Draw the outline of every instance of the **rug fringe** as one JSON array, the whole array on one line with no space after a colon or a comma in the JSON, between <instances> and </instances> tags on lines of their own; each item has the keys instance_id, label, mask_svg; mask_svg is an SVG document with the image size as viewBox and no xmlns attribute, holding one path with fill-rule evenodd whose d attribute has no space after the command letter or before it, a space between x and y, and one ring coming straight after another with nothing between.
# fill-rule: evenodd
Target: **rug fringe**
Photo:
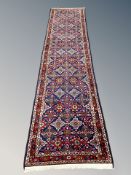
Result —
<instances>
[{"instance_id":1,"label":"rug fringe","mask_svg":"<svg viewBox=\"0 0 131 175\"><path fill-rule=\"evenodd\" d=\"M37 171L42 170L57 169L87 169L85 168L92 169L113 169L113 164L64 164L60 165L51 165L39 166L25 167L25 171L23 172Z\"/></svg>"},{"instance_id":2,"label":"rug fringe","mask_svg":"<svg viewBox=\"0 0 131 175\"><path fill-rule=\"evenodd\" d=\"M64 8L60 7L54 7L50 9L85 9L85 7L79 7L71 8L65 7L67 8L62 7Z\"/></svg>"}]
</instances>

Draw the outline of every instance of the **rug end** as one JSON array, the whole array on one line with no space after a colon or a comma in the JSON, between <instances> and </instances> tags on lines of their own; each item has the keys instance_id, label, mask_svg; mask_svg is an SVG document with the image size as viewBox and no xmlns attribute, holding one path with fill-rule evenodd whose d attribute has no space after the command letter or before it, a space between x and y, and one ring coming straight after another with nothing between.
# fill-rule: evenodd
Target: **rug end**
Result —
<instances>
[{"instance_id":1,"label":"rug end","mask_svg":"<svg viewBox=\"0 0 131 175\"><path fill-rule=\"evenodd\" d=\"M54 10L55 9L85 9L87 7L73 7L75 8L71 7L73 8L63 7L52 7L54 8L50 8Z\"/></svg>"},{"instance_id":2,"label":"rug end","mask_svg":"<svg viewBox=\"0 0 131 175\"><path fill-rule=\"evenodd\" d=\"M115 168L113 166L113 164L65 164L63 165L51 165L39 166L25 167L25 168L24 172L27 173L25 172L36 171L46 170L53 169L111 169Z\"/></svg>"}]
</instances>

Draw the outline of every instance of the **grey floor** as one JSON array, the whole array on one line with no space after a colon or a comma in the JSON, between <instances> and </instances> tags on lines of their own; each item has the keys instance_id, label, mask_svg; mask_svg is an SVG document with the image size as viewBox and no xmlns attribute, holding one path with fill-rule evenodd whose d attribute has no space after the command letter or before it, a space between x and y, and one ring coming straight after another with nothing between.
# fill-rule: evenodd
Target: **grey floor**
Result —
<instances>
[{"instance_id":1,"label":"grey floor","mask_svg":"<svg viewBox=\"0 0 131 175\"><path fill-rule=\"evenodd\" d=\"M108 133L113 156L115 165L115 169L111 170L50 170L43 172L38 172L26 173L30 175L64 175L68 174L73 175L127 175L131 174L130 163L131 165L131 111L131 77L131 56L129 50L131 50L131 23L129 19L131 16L131 1L125 0L78 0L37 0L0 0L0 175L24 175L23 162L31 114L37 79L43 42L45 35L49 13L49 9L52 7L87 7L87 22L92 55L102 108L104 113Z\"/></svg>"}]
</instances>

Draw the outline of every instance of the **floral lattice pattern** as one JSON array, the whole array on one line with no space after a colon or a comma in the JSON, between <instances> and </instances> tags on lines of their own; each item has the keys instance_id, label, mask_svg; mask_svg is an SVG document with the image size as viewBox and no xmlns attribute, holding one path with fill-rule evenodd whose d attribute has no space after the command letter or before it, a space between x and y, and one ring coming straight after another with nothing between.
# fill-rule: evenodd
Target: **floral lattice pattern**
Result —
<instances>
[{"instance_id":1,"label":"floral lattice pattern","mask_svg":"<svg viewBox=\"0 0 131 175\"><path fill-rule=\"evenodd\" d=\"M61 9L51 9L47 34L43 51L42 57L35 101L29 136L25 161L25 167L48 165L63 164L87 163L112 164L112 160L104 125L103 116L101 112L93 71L89 46L88 36L87 38L84 8L68 8Z\"/></svg>"}]
</instances>

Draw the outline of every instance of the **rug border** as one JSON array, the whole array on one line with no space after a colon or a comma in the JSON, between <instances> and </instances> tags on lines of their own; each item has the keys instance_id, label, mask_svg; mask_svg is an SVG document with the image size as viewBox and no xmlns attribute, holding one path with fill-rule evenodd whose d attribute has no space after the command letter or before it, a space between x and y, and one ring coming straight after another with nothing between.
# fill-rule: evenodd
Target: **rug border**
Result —
<instances>
[{"instance_id":1,"label":"rug border","mask_svg":"<svg viewBox=\"0 0 131 175\"><path fill-rule=\"evenodd\" d=\"M87 36L87 40L89 44L88 47L89 47L89 51L91 64L90 67L91 65L91 69L93 73L94 85L94 86L96 90L96 96L97 96L100 109L100 111L102 115L103 120L103 124L106 136L107 142L107 143L111 157L112 165L113 169L114 167L114 161L112 153L112 150L110 145L109 136L107 130L107 128L104 115L103 109L101 103L100 97L98 89L97 80L96 82L96 77L94 69L94 65L93 61L92 57L93 59L91 51L91 46L90 42L88 29L87 25L87 21L86 8L84 10L85 24L86 32Z\"/></svg>"},{"instance_id":2,"label":"rug border","mask_svg":"<svg viewBox=\"0 0 131 175\"><path fill-rule=\"evenodd\" d=\"M39 78L41 73L41 69L44 59L44 54L46 41L48 36L49 24L50 21L52 8L50 8L49 13L48 12L49 16L48 21L46 27L47 25L46 30L45 34L46 32L43 42L43 44L41 53L40 62L37 79L35 87L35 95L33 101L31 116L29 130L28 128L28 133L27 140L25 148L25 152L23 164L23 169L25 170L27 168L25 164L26 164L26 158L28 151L28 146L30 138L30 133L32 126L34 110L35 102L36 104L37 93L39 82Z\"/></svg>"}]
</instances>

